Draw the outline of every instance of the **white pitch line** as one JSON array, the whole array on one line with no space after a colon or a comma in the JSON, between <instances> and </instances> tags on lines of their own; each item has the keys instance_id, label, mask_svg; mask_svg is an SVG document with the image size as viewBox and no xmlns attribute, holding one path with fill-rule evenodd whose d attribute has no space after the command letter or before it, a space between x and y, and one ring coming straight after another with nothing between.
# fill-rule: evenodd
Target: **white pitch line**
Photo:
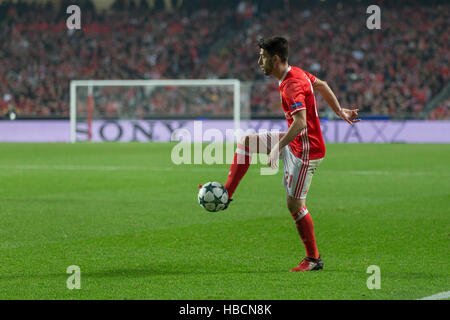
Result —
<instances>
[{"instance_id":1,"label":"white pitch line","mask_svg":"<svg viewBox=\"0 0 450 320\"><path fill-rule=\"evenodd\" d=\"M377 170L373 171L359 171L354 170L350 171L346 171L348 172L343 171L341 172L346 174L363 175L398 175L417 176L421 176L430 174L429 172L417 171L412 172L408 172L394 171L395 172Z\"/></svg>"},{"instance_id":2,"label":"white pitch line","mask_svg":"<svg viewBox=\"0 0 450 320\"><path fill-rule=\"evenodd\" d=\"M80 171L92 170L95 171L171 171L179 169L189 171L226 171L226 169L214 167L208 168L179 167L154 167L132 166L100 166L78 165L8 165L0 165L0 169L21 170L45 170Z\"/></svg>"},{"instance_id":3,"label":"white pitch line","mask_svg":"<svg viewBox=\"0 0 450 320\"><path fill-rule=\"evenodd\" d=\"M113 166L77 165L33 165L19 164L17 165L0 165L0 169L19 170L45 170L90 171L157 171L169 171L178 170L200 172L216 171L221 172L228 169L222 167L218 167L214 164L208 167L194 167L197 165L191 164L183 164L182 166L162 167L128 166ZM351 170L347 171L337 170L321 170L320 174L335 174L358 175L379 175L386 176L390 175L401 176L416 176L431 175L435 173L431 172L417 171L413 172L391 171L379 170ZM252 167L249 171L259 170L260 168Z\"/></svg>"},{"instance_id":4,"label":"white pitch line","mask_svg":"<svg viewBox=\"0 0 450 320\"><path fill-rule=\"evenodd\" d=\"M9 166L5 165L1 165L0 168L5 169L28 170L86 170L92 170L107 171L130 170L144 170L144 167L135 167L105 166L97 166L75 165L13 165Z\"/></svg>"},{"instance_id":5,"label":"white pitch line","mask_svg":"<svg viewBox=\"0 0 450 320\"><path fill-rule=\"evenodd\" d=\"M445 291L447 292L443 292L435 294L431 296L426 297L418 299L419 300L438 300L450 298L450 291Z\"/></svg>"}]
</instances>

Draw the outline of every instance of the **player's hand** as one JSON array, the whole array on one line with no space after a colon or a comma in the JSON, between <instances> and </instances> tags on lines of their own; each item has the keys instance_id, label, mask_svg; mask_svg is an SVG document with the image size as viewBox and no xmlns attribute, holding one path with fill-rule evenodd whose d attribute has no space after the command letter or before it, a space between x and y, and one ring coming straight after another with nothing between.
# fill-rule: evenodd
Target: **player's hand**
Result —
<instances>
[{"instance_id":1,"label":"player's hand","mask_svg":"<svg viewBox=\"0 0 450 320\"><path fill-rule=\"evenodd\" d=\"M274 146L271 151L268 158L268 166L273 169L276 169L278 166L278 162L280 154L279 147L278 143L277 145Z\"/></svg>"},{"instance_id":2,"label":"player's hand","mask_svg":"<svg viewBox=\"0 0 450 320\"><path fill-rule=\"evenodd\" d=\"M360 109L349 109L341 108L341 110L336 113L339 117L351 125L354 123L361 121L359 120L361 119L356 119L358 116L358 110Z\"/></svg>"}]
</instances>

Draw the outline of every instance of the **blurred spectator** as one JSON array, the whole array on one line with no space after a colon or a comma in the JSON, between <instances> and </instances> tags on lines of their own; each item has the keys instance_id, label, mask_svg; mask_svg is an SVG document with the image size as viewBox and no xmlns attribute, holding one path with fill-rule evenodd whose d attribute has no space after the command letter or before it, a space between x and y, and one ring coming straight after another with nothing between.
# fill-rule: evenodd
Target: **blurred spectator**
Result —
<instances>
[{"instance_id":1,"label":"blurred spectator","mask_svg":"<svg viewBox=\"0 0 450 320\"><path fill-rule=\"evenodd\" d=\"M429 115L429 120L450 120L450 98L449 98L444 101L436 108L431 111Z\"/></svg>"},{"instance_id":2,"label":"blurred spectator","mask_svg":"<svg viewBox=\"0 0 450 320\"><path fill-rule=\"evenodd\" d=\"M251 112L256 115L282 115L276 81L265 79L256 66L258 55L257 41L261 36L279 34L290 38L290 65L297 65L327 81L335 92L343 106L359 106L364 113L397 117L414 117L420 115L426 104L449 80L449 3L409 1L406 6L386 1L386 5L394 5L393 10L383 10L382 30L368 30L365 26L365 6L341 2L337 10L333 5L311 5L306 9L288 1L282 6L263 1L238 0L220 1L208 5L208 1L172 1L174 13L164 10L164 1L115 1L112 11L97 13L91 1L85 0L82 11L82 31L68 31L65 25L65 6L58 8L52 1L44 5L36 2L0 2L0 110L13 106L19 115L45 116L50 115L69 116L69 81L76 79L154 79L235 78L245 81L252 81ZM123 88L119 89L103 88L96 91L96 112L106 116L116 116L126 113L143 117L153 114L232 115L232 95L230 91L211 88L200 90L156 90L150 94L140 89ZM326 103L318 97L319 111L326 109ZM5 94L10 97L9 102L4 100Z\"/></svg>"}]
</instances>

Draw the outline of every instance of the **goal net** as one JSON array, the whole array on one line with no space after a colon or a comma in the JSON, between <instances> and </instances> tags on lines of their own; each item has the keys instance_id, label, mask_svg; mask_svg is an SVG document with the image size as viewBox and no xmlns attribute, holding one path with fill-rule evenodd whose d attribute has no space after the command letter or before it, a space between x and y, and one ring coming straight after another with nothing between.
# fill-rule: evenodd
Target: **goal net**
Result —
<instances>
[{"instance_id":1,"label":"goal net","mask_svg":"<svg viewBox=\"0 0 450 320\"><path fill-rule=\"evenodd\" d=\"M232 120L232 126L236 129L241 128L241 120L245 119L249 113L250 97L248 86L235 79L201 79L197 80L73 80L70 84L70 118L71 142L84 141L136 141L132 137L128 139L118 139L126 134L122 132L129 125L148 137L147 141L152 141L152 133L144 128L138 126L138 121L148 123L166 119L200 120L213 119ZM136 136L136 130L131 134Z\"/></svg>"}]
</instances>

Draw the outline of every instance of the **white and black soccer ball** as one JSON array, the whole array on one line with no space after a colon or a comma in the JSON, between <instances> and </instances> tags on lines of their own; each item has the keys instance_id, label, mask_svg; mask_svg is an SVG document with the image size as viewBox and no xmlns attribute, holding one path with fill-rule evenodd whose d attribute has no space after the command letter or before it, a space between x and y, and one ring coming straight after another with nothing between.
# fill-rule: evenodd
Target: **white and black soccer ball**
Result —
<instances>
[{"instance_id":1,"label":"white and black soccer ball","mask_svg":"<svg viewBox=\"0 0 450 320\"><path fill-rule=\"evenodd\" d=\"M218 182L206 182L200 189L198 193L198 201L201 207L202 207L208 211L212 212L216 212L224 209L228 201L228 192L222 184Z\"/></svg>"}]
</instances>

